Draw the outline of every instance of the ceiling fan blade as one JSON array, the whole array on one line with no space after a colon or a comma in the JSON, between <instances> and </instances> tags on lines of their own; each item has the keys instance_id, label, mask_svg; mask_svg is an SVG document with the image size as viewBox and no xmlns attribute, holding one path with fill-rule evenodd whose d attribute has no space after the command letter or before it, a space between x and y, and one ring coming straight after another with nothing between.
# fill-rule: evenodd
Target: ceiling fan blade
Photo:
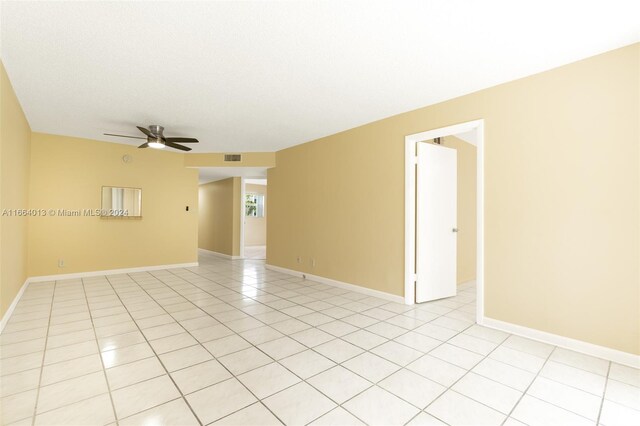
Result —
<instances>
[{"instance_id":1,"label":"ceiling fan blade","mask_svg":"<svg viewBox=\"0 0 640 426\"><path fill-rule=\"evenodd\" d=\"M156 138L156 136L152 134L149 130L140 126L136 126L140 131L149 137L154 138Z\"/></svg>"},{"instance_id":2,"label":"ceiling fan blade","mask_svg":"<svg viewBox=\"0 0 640 426\"><path fill-rule=\"evenodd\" d=\"M164 143L168 147L169 147L185 151L191 151L191 148L184 146L171 142L168 141Z\"/></svg>"},{"instance_id":3,"label":"ceiling fan blade","mask_svg":"<svg viewBox=\"0 0 640 426\"><path fill-rule=\"evenodd\" d=\"M196 143L200 142L198 140L194 138L180 137L169 137L164 139L168 142L191 143Z\"/></svg>"},{"instance_id":4,"label":"ceiling fan blade","mask_svg":"<svg viewBox=\"0 0 640 426\"><path fill-rule=\"evenodd\" d=\"M104 135L111 136L121 137L128 138L142 139L146 139L146 137L138 137L134 136L120 135L116 134L104 133Z\"/></svg>"},{"instance_id":5,"label":"ceiling fan blade","mask_svg":"<svg viewBox=\"0 0 640 426\"><path fill-rule=\"evenodd\" d=\"M149 144L148 142L143 144L139 146L137 147L139 148L146 148L150 145Z\"/></svg>"}]
</instances>

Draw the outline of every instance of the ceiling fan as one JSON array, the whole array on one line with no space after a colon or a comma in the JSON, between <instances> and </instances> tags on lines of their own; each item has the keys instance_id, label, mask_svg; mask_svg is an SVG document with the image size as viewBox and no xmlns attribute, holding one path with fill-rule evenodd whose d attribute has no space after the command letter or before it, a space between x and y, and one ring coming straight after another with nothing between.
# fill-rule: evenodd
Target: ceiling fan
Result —
<instances>
[{"instance_id":1,"label":"ceiling fan","mask_svg":"<svg viewBox=\"0 0 640 426\"><path fill-rule=\"evenodd\" d=\"M191 148L178 144L177 142L184 143L196 143L200 142L196 138L178 137L166 137L163 135L164 127L157 125L151 125L147 128L136 126L146 137L133 136L104 133L104 135L128 138L144 139L148 140L137 148L145 148L149 147L157 149L161 149L168 147L184 151L190 151Z\"/></svg>"}]
</instances>

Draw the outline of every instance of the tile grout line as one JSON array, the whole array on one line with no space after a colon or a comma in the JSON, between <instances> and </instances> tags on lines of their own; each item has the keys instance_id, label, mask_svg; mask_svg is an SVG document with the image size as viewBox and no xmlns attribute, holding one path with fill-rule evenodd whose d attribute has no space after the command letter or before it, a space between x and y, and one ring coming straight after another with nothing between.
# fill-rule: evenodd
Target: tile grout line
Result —
<instances>
[{"instance_id":1,"label":"tile grout line","mask_svg":"<svg viewBox=\"0 0 640 426\"><path fill-rule=\"evenodd\" d=\"M402 327L397 326L395 327L402 328L405 332L393 338L388 338L385 336L381 336L376 333L372 331L366 330L366 328L360 327L359 326L360 330L364 330L383 338L387 340L386 341L378 345L376 345L368 349L365 349L356 345L355 346L365 351L361 353L347 359L339 363L338 363L328 358L337 365L333 366L326 370L324 370L305 379L304 379L300 377L303 381L326 397L330 400L335 403L337 403L337 406L343 408L342 405L346 403L352 399L365 392L375 386L378 386L378 383L401 370L406 368L406 366L403 366L393 361L387 359L376 354L372 352L370 352L370 350L383 345L389 342L393 341L396 343L406 347L408 346L406 346L399 342L395 342L395 338L399 337L413 331L413 329L408 329L410 330L405 329ZM324 373L325 372L335 367L336 366L340 366L343 368L345 368L352 373L362 378L368 382L372 384L369 386L341 403L338 403L330 397L317 388L311 384L307 382L307 380ZM343 366L342 364L347 362L352 359L363 354L364 353L369 353L372 355L376 356L393 364L394 364L400 368L386 376L382 379L377 381L377 382L373 382L367 378L366 378L355 372ZM438 314L438 316L430 321L425 323L426 324L448 314L449 313L454 311L466 305L466 303L458 308L454 309L452 309L448 312L445 314ZM392 393L392 395L393 395L398 398L404 402L409 404L414 407L416 407L421 413L423 410L411 403L396 395ZM305 346L310 350L324 357L324 355L320 353L315 350L315 347L320 346L324 343L320 344L313 347L309 347L299 342L300 343L304 346ZM453 336L450 338L452 338L462 333L466 330L476 324L474 323L471 324L465 328L459 331ZM440 341L440 344L433 348L428 352L420 356L421 357L448 342L449 341ZM386 324L386 320L380 320L376 318L371 318L376 320L377 322L366 327L369 327L376 324L385 322ZM289 386L289 387L282 389L275 393L273 395L277 394L291 387L296 386L294 385ZM402 315L402 312L401 314L395 313L397 312L387 311L394 314L391 318L397 316ZM341 337L331 336L335 337L331 340L325 343L329 343L331 341L338 339L342 340ZM374 309L376 308L381 309L385 309L379 307L384 305L378 305L378 306L370 308L370 309ZM410 349L418 352L422 352L410 347L408 347ZM310 324L310 328L314 328L318 329L317 327ZM247 371L247 372L255 370L256 369L262 367L255 367L257 368ZM354 312L357 314L366 315L359 312ZM334 321L338 320L339 322L340 318L334 318ZM296 372L292 372L293 374L297 376ZM169 271L172 273L177 276L173 271ZM342 307L343 306L333 305L338 307ZM460 349L466 350L468 349L461 348ZM281 365L278 361L274 361ZM432 380L428 378L425 379L433 381ZM247 314L251 317L253 315ZM257 303L262 303L258 301L257 301ZM350 309L344 308L342 308L348 310ZM320 312L321 314L321 311L317 311L315 312ZM323 330L319 329L319 330L324 332ZM350 412L351 414L355 416L354 414ZM406 312L404 313L408 312L410 311L404 311ZM316 420L315 418L312 422ZM299 305L297 306L301 306L303 305ZM437 340L439 339L435 339L433 340ZM347 343L351 343L347 341ZM256 347L256 349L260 349L258 348ZM282 366L285 367L286 369L286 366ZM246 372L243 373L244 375ZM436 397L434 400L437 399ZM333 408L332 410L329 411L333 411ZM322 414L325 415L326 413ZM348 409L347 412L349 412ZM195 274L198 275L200 274ZM207 277L202 277L205 278ZM347 292L346 290L345 293ZM390 324L393 325L395 324ZM352 333L347 333L350 334Z\"/></svg>"},{"instance_id":2,"label":"tile grout line","mask_svg":"<svg viewBox=\"0 0 640 426\"><path fill-rule=\"evenodd\" d=\"M318 375L323 373L328 370L333 368L341 364L337 363L336 363L332 360L328 358L328 359L336 365L333 366L327 369L317 373L312 376L305 378L302 377L297 374L278 361L273 358L268 354L267 354L255 345L254 346L251 342L247 342L271 359L277 364L281 366L295 376L300 379L300 381L292 385L286 387L262 399L257 399L273 414L275 415L278 420L283 421L268 408L262 401L264 399L266 399L282 392L297 385L301 383L305 383L313 389L318 392L330 401L336 404L336 407L332 408L332 409L325 413L323 413L319 416L311 420L311 422L312 422L323 416L329 412L334 410L335 408L340 407L341 407L341 404L337 403L330 397L315 387L311 384L307 382L307 380ZM321 354L314 350L313 347L310 347L300 342L297 343L299 343L303 346L307 348L306 350L310 350L315 353L318 353L319 355L324 357L325 356ZM255 370L265 366L260 366L255 368L254 368L244 372L241 375ZM244 385L241 380L238 379L236 375L230 372L233 376L237 380ZM309 329L314 328L316 327L306 323L305 324L309 325ZM236 330L231 330L237 335L242 338L239 334L234 331ZM371 388L372 387L376 385L372 383L372 386L368 386L367 389ZM221 418L221 419L235 413L235 412L227 415ZM336 340L335 336L331 337L335 337L329 341L331 341ZM244 407L236 411L237 412L247 407ZM249 316L253 318L254 317L250 314L246 314ZM364 378L362 379L364 379L371 383L368 379ZM271 328L269 324L264 324ZM256 301L258 303L263 304L262 302ZM208 387L213 386L216 384L207 386ZM276 309L276 311L281 312L280 310ZM290 317L290 319L294 319L296 318ZM285 336L290 338L289 336L285 334ZM178 277L184 280L183 278L178 276ZM173 270L169 272L173 273ZM335 317L334 320L338 320ZM232 352L235 353L240 351L235 351L237 352ZM292 354L291 356L295 355L296 354ZM358 374L354 372L353 372L351 373ZM288 320L284 320L282 321L286 321ZM217 359L215 356L213 357ZM202 277L205 278L206 280L206 277ZM175 275L177 276L178 275L174 274ZM196 284L191 284L194 285ZM302 305L297 305L300 306ZM300 330L303 331L305 330ZM278 339L273 339L276 340ZM264 342L267 343L269 342ZM324 342L327 343L329 342ZM318 346L320 345L315 345ZM249 348L244 348L247 349ZM231 354L226 354L229 355ZM207 387L203 388L204 389Z\"/></svg>"},{"instance_id":3,"label":"tile grout line","mask_svg":"<svg viewBox=\"0 0 640 426\"><path fill-rule=\"evenodd\" d=\"M454 386L468 374L478 365L483 361L488 358L491 353L492 353L498 348L507 340L509 336L508 336L486 355L476 363L470 368L459 378L450 385L446 387L439 383L434 381L436 383L446 388L439 394L429 403L422 409L420 411L430 415L446 424L448 424L445 421L430 413L427 413L427 408L431 405L449 390L459 393L452 389L453 385ZM461 334L464 334L464 330L465 331L477 324L474 323L468 327L462 330L448 340L437 346L427 353L427 355L431 353L434 350L448 342L455 337ZM462 395L497 412L499 412L498 410L483 403L467 396ZM447 363L456 367L464 369L464 368L457 365L449 362L438 357L435 357ZM474 352L464 348L460 348L470 352ZM413 417L409 422L419 415L420 413ZM418 373L415 373L422 377L425 377ZM432 379L426 378L430 380Z\"/></svg>"},{"instance_id":4,"label":"tile grout line","mask_svg":"<svg viewBox=\"0 0 640 426\"><path fill-rule=\"evenodd\" d=\"M363 350L363 352L359 354L349 358L339 363L334 361L336 364L336 366L340 366L347 369L350 372L362 378L372 384L372 385L355 394L346 400L341 403L338 403L338 407L343 408L352 415L362 421L362 419L358 418L355 414L351 412L347 409L342 406L354 398L374 387L378 387L385 391L390 393L402 401L418 409L419 410L416 416L420 414L423 410L418 406L391 392L379 386L379 383L385 380L391 376L403 370L406 370L413 373L418 375L434 383L439 384L431 379L423 376L410 370L406 367L416 360L410 362L406 365L402 365L392 360L390 360L375 353L371 352L371 350L381 346L390 342L396 343L406 347L412 350L423 353L418 359L423 357L449 341L439 341L440 343L436 346L431 349L427 352L422 351L405 345L400 342L398 342L394 339L415 331L414 330L422 325L408 330L403 327L395 326L401 328L402 328L406 331L399 335L392 338L387 338L386 336L382 336L373 331L366 330L366 327L358 327L362 330L364 330L381 337L386 339L387 341L380 344L367 349L361 347L356 345L353 345ZM380 358L394 365L399 367L399 369L394 371L386 376L374 382L367 378L352 370L345 366L343 364L365 353L369 353L369 354ZM463 333L466 330L474 325L473 323L464 329L459 331L453 336L451 338ZM375 318L377 322L368 326L369 327L376 324L383 323L387 323L387 320L381 320ZM445 314L438 314L438 316L427 322L421 325L429 324L432 320L433 321L442 316L447 315ZM327 370L325 370L314 375L309 377L308 379L315 377L335 367L332 367ZM447 314L454 311L455 309L447 312ZM342 340L341 336L335 338ZM403 315L403 313L397 314L396 316ZM358 311L358 314L365 315ZM383 310L385 308L376 307ZM329 396L325 395L326 396L333 401ZM432 338L434 340L440 340L436 339ZM345 342L353 344L347 341ZM309 348L312 350L315 348ZM467 349L461 348L459 348L465 350ZM409 312L408 310L404 313ZM325 355L318 353L323 356ZM392 316L388 318L393 318ZM395 325L394 323L390 325ZM425 337L430 337L429 335ZM319 389L318 391L322 393ZM317 353L319 352L313 351ZM349 333L347 334L353 334ZM408 420L411 421L411 419Z\"/></svg>"},{"instance_id":5,"label":"tile grout line","mask_svg":"<svg viewBox=\"0 0 640 426\"><path fill-rule=\"evenodd\" d=\"M450 390L453 392L459 393L452 389L455 385L473 370L476 366L489 357L489 355L495 351L498 348L507 340L509 336L507 336L502 342L496 345L497 346L485 355L469 369L466 369L455 364L449 363L449 362L438 357L435 357L443 361L455 366L466 370L464 374L447 387L422 409L421 408L421 412L424 412L436 418L446 424L446 422L433 414L427 412L426 410L437 400L443 395ZM429 354L434 350L448 342L452 339L461 334L465 331L477 324L474 323L450 338L450 339L442 343L442 344L428 352L427 354ZM501 413L498 410L463 394L462 395L499 413ZM475 353L464 348L460 348L470 352ZM420 373L415 373L423 377Z\"/></svg>"},{"instance_id":6,"label":"tile grout line","mask_svg":"<svg viewBox=\"0 0 640 426\"><path fill-rule=\"evenodd\" d=\"M38 384L33 412L32 423L31 421L32 426L35 426L35 421L37 414L38 402L39 402L41 386L43 372L45 364L45 359L47 351L47 344L48 340L49 328L51 325L51 314L53 310L53 306L55 299L55 294L57 286L57 281L53 281L53 287L51 297L51 301L49 317L47 327L47 331L44 344L43 350L42 359Z\"/></svg>"},{"instance_id":7,"label":"tile grout line","mask_svg":"<svg viewBox=\"0 0 640 426\"><path fill-rule=\"evenodd\" d=\"M378 355L370 352L373 355L378 356L383 359L388 361L400 367L399 369L393 372L386 376L382 379L376 382L370 387L358 393L342 403L340 407L368 390L372 387L376 386L400 399L402 401L420 410L404 424L407 424L422 412L426 413L425 409L431 404L427 404L425 408L421 408L399 396L379 386L379 383L391 376L399 372L399 371L406 370L417 375L426 379L432 382L442 386L440 383L436 382L429 378L425 377L418 373L413 372L406 367L411 364L418 359L423 357L444 344L448 342L443 340L440 344L433 348L428 352L425 353L415 360L410 362L406 366L402 366L396 363ZM473 324L468 327L462 330L455 334L452 338L458 335L463 333L468 328L473 326ZM449 389L445 389L445 390L432 400L433 402L437 399ZM376 346L370 349L374 349L388 342L384 343ZM457 367L459 367L454 364L447 362L449 361L441 360ZM350 412L347 408L343 408L349 412L355 416L355 414ZM444 420L443 423L448 424ZM393 341L391 338L389 341ZM348 362L349 360L343 361ZM353 372L357 375L358 373ZM422 352L421 350L417 352ZM402 334L403 335L409 332ZM349 369L346 367L342 367L345 368ZM443 421L440 418L439 420ZM370 351L365 351L368 352Z\"/></svg>"},{"instance_id":8,"label":"tile grout line","mask_svg":"<svg viewBox=\"0 0 640 426\"><path fill-rule=\"evenodd\" d=\"M507 419L511 417L513 413L520 403L531 387L535 382L546 365L557 348L555 345L550 353L549 353L544 362L536 374L533 379L522 393L520 397L516 403L512 408L508 414L503 424L505 423ZM519 421L521 420L515 419Z\"/></svg>"},{"instance_id":9,"label":"tile grout line","mask_svg":"<svg viewBox=\"0 0 640 426\"><path fill-rule=\"evenodd\" d=\"M176 397L176 398L154 405L143 410L126 416L119 420L123 421L130 419L140 414L145 413L162 406L177 401L181 401L184 399L180 396ZM137 384L152 380L156 378L162 376L157 376L152 378L141 381L136 383ZM203 424L196 418L196 419L201 426ZM118 389L123 389L122 387ZM156 424L151 424L154 426ZM111 426L110 424L106 426Z\"/></svg>"},{"instance_id":10,"label":"tile grout line","mask_svg":"<svg viewBox=\"0 0 640 426\"><path fill-rule=\"evenodd\" d=\"M118 418L115 408L115 403L114 403L110 385L106 371L105 365L102 356L100 345L95 328L93 317L86 290L84 279L80 279L87 308L92 326L92 330L95 338L95 343L98 351L98 355L104 378L106 384L109 397L114 418L116 425L120 424Z\"/></svg>"},{"instance_id":11,"label":"tile grout line","mask_svg":"<svg viewBox=\"0 0 640 426\"><path fill-rule=\"evenodd\" d=\"M607 387L609 384L609 379L612 363L613 362L609 362L608 364L607 373L605 381L605 385L603 391L602 397L596 421L596 425L599 425L601 417L605 399L606 399L606 395Z\"/></svg>"},{"instance_id":12,"label":"tile grout line","mask_svg":"<svg viewBox=\"0 0 640 426\"><path fill-rule=\"evenodd\" d=\"M535 396L533 395L529 395L530 397L538 400L550 405L552 405L560 409L570 413L588 420L592 422L593 420L589 418L584 415L568 409L563 407L559 405L555 402L551 402ZM534 379L534 381L539 377L541 377L546 380L577 390L581 392L586 393L592 396L599 397L599 395L594 394L590 392L562 382L560 382L554 379L545 377L546 376L540 376L542 369L542 367ZM608 381L606 377L595 373L591 373L597 375L601 377L605 378L605 389ZM570 367L586 372L590 373L589 371L568 365ZM604 402L604 389L603 394L600 398L602 405ZM558 347L554 347L554 350L560 348ZM552 360L550 362L558 362ZM531 385L526 389L528 390Z\"/></svg>"},{"instance_id":13,"label":"tile grout line","mask_svg":"<svg viewBox=\"0 0 640 426\"><path fill-rule=\"evenodd\" d=\"M364 352L368 352L373 355L376 356L380 356L376 354L371 352L370 351L370 350L383 345L391 341L394 341L394 342L402 345L403 344L399 342L395 342L395 339L412 331L413 331L413 329L407 330L405 328L405 332L395 337L390 339L385 336L381 336L374 332L365 329L367 328L359 328L362 330L369 331L369 332L377 335L386 339L388 340L378 345L376 345L368 349L360 348L365 350L364 351ZM424 354L428 354L434 350L448 342L455 337L460 334L464 333L464 331L465 331L471 327L472 327L477 324L475 322L468 325L468 326L463 329L459 331L453 336L447 340L445 341L440 341L440 344L433 348L428 352L422 354L421 358ZM338 406L343 407L341 406L359 395L374 386L378 386L377 383L378 383L386 378L386 377L382 379L375 383L373 383L368 379L361 376L357 373L352 371L347 368L347 370L348 370L371 383L372 383L372 385L358 393L354 395L347 400L342 403L343 404L338 404ZM467 305L467 304L462 304L464 305L457 307L459 308L451 309L446 313L440 314L435 318L434 318L424 324L428 324L443 316L445 316L452 312L453 312ZM394 364L399 366L401 368L388 376L389 377L391 375L396 373L396 372L406 368L406 366L403 366L396 363L383 357L381 357L381 358ZM443 394L458 382L456 380L450 387L446 389L432 401L432 402L436 400ZM500 346L502 344L498 344L492 351L481 359L476 365L486 358L492 352ZM415 407L415 405L392 393L392 395L393 395L397 397L404 402L405 402ZM373 318L377 320L377 323L373 324L367 327L369 327L378 323L386 322L386 320L380 320L376 318ZM478 401L474 400L476 402L486 406L491 409L497 412L494 408L490 407L485 404ZM343 361L343 363L348 361L362 354L359 354L355 356ZM323 370L325 371L320 372L315 375L308 378L309 379L316 376L321 374L328 370ZM400 314L396 313L397 312L387 311L395 314L393 317L401 315L403 315L403 313ZM468 369L465 374L458 379L458 381L472 370ZM317 390L332 401L334 400L332 399L314 387ZM381 309L385 309L379 307L384 305L378 305L378 306L370 308L371 309L377 308ZM426 410L430 404L427 405L424 410L417 407L420 411L419 412ZM460 348L457 346L460 349L475 353L475 352L469 350L464 348ZM315 348L308 348L313 351L317 353L318 352L313 349ZM502 343L511 335L510 333L503 341ZM342 366L342 363L335 363L338 365ZM277 392L277 393L281 392L286 389L284 389ZM457 367L462 368L454 364L451 364ZM432 379L427 378L425 379L433 381ZM172 273L175 275L174 271L169 271ZM411 349L414 350L416 349L408 347ZM442 361L449 363L447 361L443 360ZM422 377L425 377L420 374L418 374ZM336 318L335 320L341 320L337 318ZM315 329L317 327L311 326ZM361 315L360 311L355 313L360 313ZM410 311L406 311L404 313L405 313ZM313 387L313 385L309 384L310 385ZM472 303L474 302L471 302L468 304ZM398 328L402 328L404 327L400 327ZM315 346L319 346L321 345L317 345ZM419 351L417 352L421 352L423 351ZM325 355L319 354L323 356ZM198 275L200 274L195 274ZM338 305L333 305L336 306ZM337 306L340 307L342 306ZM342 308L345 309L347 308ZM456 318L451 318L454 319ZM395 324L390 324L393 325ZM439 339L434 339L437 340ZM494 343L496 342L491 342Z\"/></svg>"},{"instance_id":14,"label":"tile grout line","mask_svg":"<svg viewBox=\"0 0 640 426\"><path fill-rule=\"evenodd\" d=\"M170 375L169 371L160 358L156 350L152 347L147 338L142 331L142 330L132 316L132 320L150 348L166 373L166 374L171 381L194 416L200 425L202 426L203 424L200 420L191 406L186 399L184 395L177 385L174 380ZM130 316L132 315L129 310L125 304L124 304L120 295L107 275L106 280L109 285L112 289L121 304ZM137 282L135 284L148 294ZM130 275L128 273L127 276L131 279ZM116 417L117 421L118 419L117 415Z\"/></svg>"},{"instance_id":15,"label":"tile grout line","mask_svg":"<svg viewBox=\"0 0 640 426\"><path fill-rule=\"evenodd\" d=\"M387 320L402 315L415 309L408 310L401 313L386 310L396 315L390 317L385 320L381 320L377 318L372 318L377 320L377 322L366 327L358 327L362 330L367 331L378 336L386 339L387 341L377 345L375 345L368 349L355 345L357 347L364 350L363 353L356 355L336 364L346 369L352 373L362 378L372 384L372 385L352 396L338 405L338 407L342 408L353 416L366 423L356 415L344 407L343 405L370 389L374 387L378 387L404 402L418 409L418 413L408 421L409 422L416 416L423 412L423 409L406 400L400 396L388 391L380 386L378 384L391 376L403 370L409 371L437 384L438 383L417 373L408 370L407 366L414 362L414 360L404 365L398 364L397 362L388 359L375 353L371 352L371 350L381 346L390 342L393 342L410 349L422 353L422 355L417 359L421 358L449 341L441 341L430 336L424 336L439 341L438 345L432 348L427 352L423 352L422 350L418 350L412 347L405 345L401 342L397 342L396 339L409 333L422 326L430 323L435 320L452 312L462 307L461 307L449 310L447 313L441 314L436 314L436 317L418 326L411 329L406 329L403 327L392 324L390 324L403 329L405 332L391 338L384 336L382 336L374 331L367 330L367 328L380 323L389 324ZM374 382L367 378L362 376L358 373L349 369L348 367L341 365L363 354L364 353L369 353L369 354L380 358L399 367L399 369L389 374L381 379ZM475 324L471 324L458 332L448 340L462 333ZM370 309L378 309L387 310L380 306L387 306L386 305L380 305ZM328 370L326 370L308 378L311 378L319 375ZM361 312L357 312L357 314L368 316ZM423 322L424 321L409 317L410 318ZM342 340L342 336L337 338ZM417 333L423 336L421 333ZM464 348L459 348L465 350ZM345 341L349 343L351 342Z\"/></svg>"},{"instance_id":16,"label":"tile grout line","mask_svg":"<svg viewBox=\"0 0 640 426\"><path fill-rule=\"evenodd\" d=\"M167 315L171 316L175 323L182 327L184 331L182 331L187 333L199 343L182 348L179 348L165 353L169 353L177 351L189 347L198 346L202 346L202 343L201 343L194 337L191 334L180 322L173 317L172 313L171 313L165 309L163 305L160 304L157 299L146 291L135 279L135 277L130 277L131 280L155 302L159 307L165 311ZM172 289L171 288L171 287L165 283L160 279L154 276L154 278L160 282L163 286L167 287L173 291L174 292L176 291ZM235 377L235 375L229 371L229 374L233 377ZM208 352L208 350L207 349L203 347L204 350ZM229 379L227 379L217 383L220 383L227 380ZM140 331L141 331L143 335L144 333L141 328ZM147 340L148 344L152 341ZM197 305L193 305L200 309ZM202 361L205 362L210 361L208 360L206 361ZM183 368L188 368L189 366L185 367ZM168 337L172 337L170 336L165 336ZM206 314L210 316L208 313ZM175 292L178 294L180 293ZM166 305L169 306L171 305ZM179 312L181 311L176 311ZM154 352L155 354L155 349ZM165 354L164 352L163 355Z\"/></svg>"},{"instance_id":17,"label":"tile grout line","mask_svg":"<svg viewBox=\"0 0 640 426\"><path fill-rule=\"evenodd\" d=\"M284 424L281 419L266 406L266 404L262 403L262 399L258 398L242 381L238 380L236 375L229 370L225 365L218 361L218 359L205 348L203 344L196 338L192 335L190 331L185 328L180 322L175 320L175 319L172 314L163 307L165 306L160 305L155 298L148 293L143 287L138 284L134 277L130 277L136 284L137 285L155 301L166 313L174 319L179 326L183 328L185 332L189 334L196 342L197 340L199 346L201 347L215 359L221 366L227 370L227 371L231 376L231 378L217 383L221 383L232 378L238 381L256 400L256 402L259 402L268 410L280 421ZM200 423L202 424L202 423L197 415L187 400L181 389L178 387L170 373L166 367L167 373L180 393L187 404ZM164 286L171 288L171 287L164 282L161 278L156 277ZM201 308L194 304L196 307L204 312L208 315L210 315L207 313ZM216 385L214 384L203 388L204 389L208 387ZM246 408L246 406L241 408L242 409ZM148 340L149 346L151 346ZM155 354L155 351L152 346L152 348L153 349ZM197 391L195 391L191 393L195 393ZM216 419L215 421L219 420L220 419ZM154 277L156 276L152 274L151 273ZM172 289L172 291L176 291L174 290ZM197 345L193 345L191 346L195 346ZM146 340L146 335L145 338ZM164 363L163 366L164 368ZM241 409L237 410L238 411Z\"/></svg>"},{"instance_id":18,"label":"tile grout line","mask_svg":"<svg viewBox=\"0 0 640 426\"><path fill-rule=\"evenodd\" d=\"M96 395L90 396L91 397L82 398L76 401L64 404L46 411L42 412L41 414L48 413L55 410L66 407L76 403L83 402L96 396L105 394L107 392ZM68 379L64 379L44 386L44 387L52 385L61 383L65 381L79 378L93 374L97 372L91 372L84 374ZM85 356L91 356L89 355L85 355L77 358L73 358L66 360L60 361L46 365L45 367L51 366L65 362L66 362L81 358ZM59 349L69 345L64 345L53 349ZM87 340L79 343L87 343L92 340ZM39 386L38 390L43 387ZM85 329L81 331L86 331Z\"/></svg>"}]
</instances>

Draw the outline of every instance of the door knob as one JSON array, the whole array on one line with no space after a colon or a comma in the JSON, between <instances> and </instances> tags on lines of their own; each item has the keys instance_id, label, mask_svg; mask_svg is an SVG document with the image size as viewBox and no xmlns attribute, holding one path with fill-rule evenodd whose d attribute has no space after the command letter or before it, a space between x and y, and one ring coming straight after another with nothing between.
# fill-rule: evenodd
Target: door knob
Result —
<instances>
[{"instance_id":1,"label":"door knob","mask_svg":"<svg viewBox=\"0 0 640 426\"><path fill-rule=\"evenodd\" d=\"M452 228L452 232L455 233L459 232L458 231L458 228Z\"/></svg>"}]
</instances>

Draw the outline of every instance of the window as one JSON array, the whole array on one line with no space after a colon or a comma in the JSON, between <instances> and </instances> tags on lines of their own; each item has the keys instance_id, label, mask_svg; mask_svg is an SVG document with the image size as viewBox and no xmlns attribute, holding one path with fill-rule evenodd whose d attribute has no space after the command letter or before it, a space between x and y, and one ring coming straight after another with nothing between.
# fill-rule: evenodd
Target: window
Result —
<instances>
[{"instance_id":1,"label":"window","mask_svg":"<svg viewBox=\"0 0 640 426\"><path fill-rule=\"evenodd\" d=\"M264 194L248 193L247 192L245 200L245 215L249 217L264 217Z\"/></svg>"}]
</instances>

